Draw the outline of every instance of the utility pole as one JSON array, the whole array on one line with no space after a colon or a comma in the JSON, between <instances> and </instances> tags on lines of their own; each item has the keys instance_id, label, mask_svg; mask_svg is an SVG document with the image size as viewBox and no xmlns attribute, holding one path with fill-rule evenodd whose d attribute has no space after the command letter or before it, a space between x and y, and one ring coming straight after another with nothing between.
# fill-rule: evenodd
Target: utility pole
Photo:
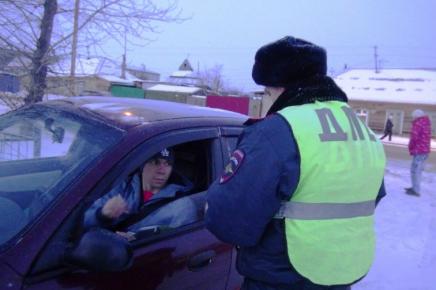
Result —
<instances>
[{"instance_id":1,"label":"utility pole","mask_svg":"<svg viewBox=\"0 0 436 290\"><path fill-rule=\"evenodd\" d=\"M375 69L375 73L379 73L378 60L377 46L374 46L374 53Z\"/></svg>"},{"instance_id":2,"label":"utility pole","mask_svg":"<svg viewBox=\"0 0 436 290\"><path fill-rule=\"evenodd\" d=\"M78 22L79 14L80 0L75 0L74 17L73 27L72 44L71 65L70 70L71 88L72 95L75 95L76 93L74 81L76 66L77 49L78 35Z\"/></svg>"},{"instance_id":3,"label":"utility pole","mask_svg":"<svg viewBox=\"0 0 436 290\"><path fill-rule=\"evenodd\" d=\"M78 32L78 22L79 14L80 0L75 0L74 17L73 29L72 44L71 69L70 67L70 76L73 77L75 76L76 60L77 52Z\"/></svg>"},{"instance_id":4,"label":"utility pole","mask_svg":"<svg viewBox=\"0 0 436 290\"><path fill-rule=\"evenodd\" d=\"M124 53L122 57L122 62L121 73L121 77L122 79L126 79L126 51L127 35L126 37L127 31L125 31L124 44Z\"/></svg>"},{"instance_id":5,"label":"utility pole","mask_svg":"<svg viewBox=\"0 0 436 290\"><path fill-rule=\"evenodd\" d=\"M121 75L122 80L123 79L126 79L126 54L123 54L122 59Z\"/></svg>"}]
</instances>

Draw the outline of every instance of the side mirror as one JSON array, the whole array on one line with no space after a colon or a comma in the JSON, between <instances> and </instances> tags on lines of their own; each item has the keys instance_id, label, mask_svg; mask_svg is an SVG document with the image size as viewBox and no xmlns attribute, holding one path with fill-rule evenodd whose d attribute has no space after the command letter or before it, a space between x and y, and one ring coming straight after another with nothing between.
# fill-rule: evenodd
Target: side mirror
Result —
<instances>
[{"instance_id":1,"label":"side mirror","mask_svg":"<svg viewBox=\"0 0 436 290\"><path fill-rule=\"evenodd\" d=\"M52 137L52 141L56 143L62 143L64 138L65 130L65 129L61 127L57 127L53 128L53 126L54 120L51 118L47 118L45 121L45 128L53 134Z\"/></svg>"},{"instance_id":2,"label":"side mirror","mask_svg":"<svg viewBox=\"0 0 436 290\"><path fill-rule=\"evenodd\" d=\"M133 261L133 253L129 243L126 239L106 229L96 228L97 229L92 229L84 233L77 244L66 253L65 260L66 263L93 271L102 272L107 272L122 271L128 269L131 265Z\"/></svg>"}]
</instances>

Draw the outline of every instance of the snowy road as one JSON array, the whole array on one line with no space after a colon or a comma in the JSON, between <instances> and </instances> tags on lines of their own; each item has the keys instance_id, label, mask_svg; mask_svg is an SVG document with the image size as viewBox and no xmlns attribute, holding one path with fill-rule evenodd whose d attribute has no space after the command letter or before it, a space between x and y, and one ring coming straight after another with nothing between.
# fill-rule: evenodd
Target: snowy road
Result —
<instances>
[{"instance_id":1,"label":"snowy road","mask_svg":"<svg viewBox=\"0 0 436 290\"><path fill-rule=\"evenodd\" d=\"M352 290L436 290L436 152L432 152L427 164L423 176L421 197L412 196L404 194L404 187L410 186L410 179L409 168L411 159L408 155L405 147L386 146L388 161L385 180L388 196L382 200L376 211L377 250L375 262L369 273L364 279L354 286Z\"/></svg>"}]
</instances>

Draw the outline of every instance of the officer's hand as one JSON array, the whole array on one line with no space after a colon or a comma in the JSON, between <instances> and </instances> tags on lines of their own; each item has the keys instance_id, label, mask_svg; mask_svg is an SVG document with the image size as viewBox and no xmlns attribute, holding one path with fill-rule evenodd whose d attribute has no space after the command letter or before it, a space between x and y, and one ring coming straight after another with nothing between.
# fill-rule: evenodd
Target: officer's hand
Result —
<instances>
[{"instance_id":1,"label":"officer's hand","mask_svg":"<svg viewBox=\"0 0 436 290\"><path fill-rule=\"evenodd\" d=\"M128 205L124 198L119 195L118 195L109 199L104 205L101 211L102 215L106 217L111 219L115 219L122 215L124 213L128 213Z\"/></svg>"}]
</instances>

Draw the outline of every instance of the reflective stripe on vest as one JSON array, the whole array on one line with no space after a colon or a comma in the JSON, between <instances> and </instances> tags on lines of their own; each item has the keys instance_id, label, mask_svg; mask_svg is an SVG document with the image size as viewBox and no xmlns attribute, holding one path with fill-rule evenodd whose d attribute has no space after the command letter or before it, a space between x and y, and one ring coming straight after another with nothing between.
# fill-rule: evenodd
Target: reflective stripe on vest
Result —
<instances>
[{"instance_id":1,"label":"reflective stripe on vest","mask_svg":"<svg viewBox=\"0 0 436 290\"><path fill-rule=\"evenodd\" d=\"M358 118L346 103L331 101L287 107L279 112L289 123L300 154L300 174L299 183L290 201L286 201L277 216L285 217L285 231L289 260L298 273L317 284L324 285L336 285L353 283L367 273L373 260L375 250L374 213L375 200L383 179L385 162L383 146L368 127Z\"/></svg>"},{"instance_id":2,"label":"reflective stripe on vest","mask_svg":"<svg viewBox=\"0 0 436 290\"><path fill-rule=\"evenodd\" d=\"M279 219L284 218L306 220L338 219L370 216L374 214L375 206L375 202L372 200L368 201L355 203L316 203L286 202L282 202L281 207L275 217Z\"/></svg>"}]
</instances>

